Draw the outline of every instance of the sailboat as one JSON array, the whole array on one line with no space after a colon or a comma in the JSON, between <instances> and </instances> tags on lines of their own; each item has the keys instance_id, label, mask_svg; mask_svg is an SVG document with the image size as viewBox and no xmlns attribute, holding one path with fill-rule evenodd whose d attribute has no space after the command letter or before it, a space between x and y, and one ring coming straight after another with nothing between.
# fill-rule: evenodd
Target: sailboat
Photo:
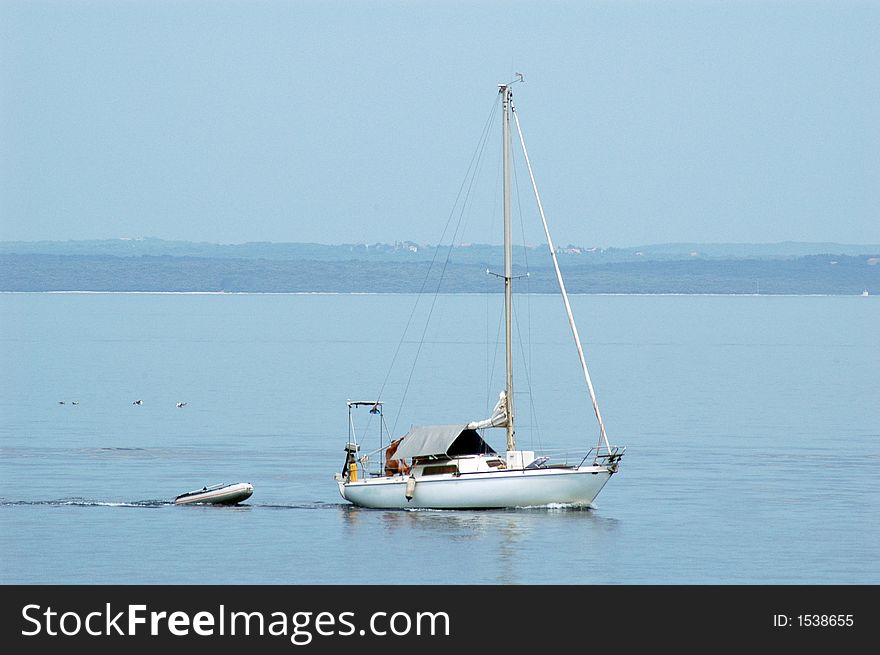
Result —
<instances>
[{"instance_id":1,"label":"sailboat","mask_svg":"<svg viewBox=\"0 0 880 655\"><path fill-rule=\"evenodd\" d=\"M382 400L348 400L349 433L342 470L335 474L339 492L346 501L360 507L394 509L479 509L554 506L590 506L609 480L618 470L625 448L610 445L559 266L513 102L511 83L499 85L502 121L504 266L504 287L505 361L505 386L490 417L483 420L468 420L442 425L414 426L400 438L393 440L384 431ZM565 309L599 431L598 443L577 460L558 462L535 451L517 449L513 401L513 321L511 211L511 173L512 167L511 118L516 127ZM379 417L380 449L365 453L354 429L353 412L363 407ZM504 428L506 435L506 450L499 454L484 437L487 430Z\"/></svg>"}]
</instances>

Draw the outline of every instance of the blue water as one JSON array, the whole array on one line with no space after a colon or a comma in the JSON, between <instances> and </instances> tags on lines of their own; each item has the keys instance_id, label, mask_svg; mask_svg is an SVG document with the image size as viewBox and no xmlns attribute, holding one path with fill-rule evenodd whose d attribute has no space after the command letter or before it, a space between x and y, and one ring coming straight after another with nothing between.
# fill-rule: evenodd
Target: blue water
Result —
<instances>
[{"instance_id":1,"label":"blue water","mask_svg":"<svg viewBox=\"0 0 880 655\"><path fill-rule=\"evenodd\" d=\"M346 295L0 294L0 583L612 583L783 584L880 583L880 303L873 297L577 296L572 301L611 441L628 447L621 467L589 511L555 508L497 511L383 511L352 508L340 499L332 476L342 465L347 429L346 399L372 399L382 392L388 425L399 436L413 423L462 422L487 416L502 386L496 296L467 295L421 298L403 344L400 340L416 300L414 296ZM587 450L598 434L559 298L539 295L517 304L517 363L529 367L515 379L520 446ZM211 483L251 481L255 495L241 507L179 507L169 503L177 494ZM503 449L503 433L488 440Z\"/></svg>"}]
</instances>

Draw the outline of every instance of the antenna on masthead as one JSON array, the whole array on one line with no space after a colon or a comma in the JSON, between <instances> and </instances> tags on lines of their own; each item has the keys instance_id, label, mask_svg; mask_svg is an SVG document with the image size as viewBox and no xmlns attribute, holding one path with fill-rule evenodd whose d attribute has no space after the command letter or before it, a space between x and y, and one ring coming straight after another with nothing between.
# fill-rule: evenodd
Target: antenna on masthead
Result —
<instances>
[{"instance_id":1,"label":"antenna on masthead","mask_svg":"<svg viewBox=\"0 0 880 655\"><path fill-rule=\"evenodd\" d=\"M515 79L510 82L506 83L498 84L498 87L501 89L509 88L512 84L520 82L520 83L524 83L524 78L522 73L514 73L516 79Z\"/></svg>"}]
</instances>

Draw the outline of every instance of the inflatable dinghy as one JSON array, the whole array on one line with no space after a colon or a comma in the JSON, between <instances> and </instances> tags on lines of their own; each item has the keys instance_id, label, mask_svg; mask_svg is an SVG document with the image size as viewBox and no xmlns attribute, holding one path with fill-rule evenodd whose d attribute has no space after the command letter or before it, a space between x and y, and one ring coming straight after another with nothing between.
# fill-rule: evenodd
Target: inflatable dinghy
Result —
<instances>
[{"instance_id":1,"label":"inflatable dinghy","mask_svg":"<svg viewBox=\"0 0 880 655\"><path fill-rule=\"evenodd\" d=\"M228 505L237 504L246 500L253 494L254 487L249 483L234 483L232 484L220 484L184 493L176 497L174 501L175 504L213 504Z\"/></svg>"}]
</instances>

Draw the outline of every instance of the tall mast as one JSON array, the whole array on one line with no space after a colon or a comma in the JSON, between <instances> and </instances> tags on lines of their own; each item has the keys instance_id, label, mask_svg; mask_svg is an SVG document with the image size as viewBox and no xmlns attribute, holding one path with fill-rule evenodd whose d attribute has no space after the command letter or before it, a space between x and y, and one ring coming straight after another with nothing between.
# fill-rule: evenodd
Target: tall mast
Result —
<instances>
[{"instance_id":1,"label":"tall mast","mask_svg":"<svg viewBox=\"0 0 880 655\"><path fill-rule=\"evenodd\" d=\"M513 370L512 347L512 264L511 211L511 163L510 118L512 96L510 85L499 85L503 103L502 121L503 143L503 201L505 312L506 377L506 385L505 390L508 420L506 425L507 437L507 451L516 451L513 404Z\"/></svg>"}]
</instances>

